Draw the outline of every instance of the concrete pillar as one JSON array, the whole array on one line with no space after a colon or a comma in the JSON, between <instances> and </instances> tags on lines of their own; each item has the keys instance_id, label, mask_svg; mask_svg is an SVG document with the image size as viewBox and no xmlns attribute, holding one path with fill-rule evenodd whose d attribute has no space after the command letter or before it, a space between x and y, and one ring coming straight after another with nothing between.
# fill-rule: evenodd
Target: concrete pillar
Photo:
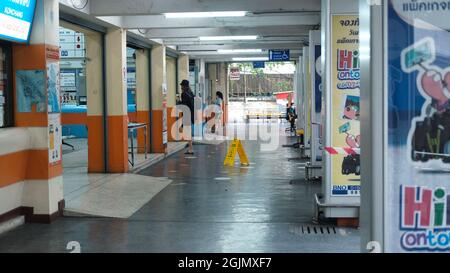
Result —
<instances>
[{"instance_id":1,"label":"concrete pillar","mask_svg":"<svg viewBox=\"0 0 450 273\"><path fill-rule=\"evenodd\" d=\"M137 115L137 123L144 123L148 125L147 132L147 152L151 152L150 139L151 134L150 127L150 74L149 67L150 63L149 56L149 50L145 49L140 49L135 51L136 57L136 93ZM142 130L138 130L138 146L140 147L138 151L140 153L144 152L144 134Z\"/></svg>"},{"instance_id":2,"label":"concrete pillar","mask_svg":"<svg viewBox=\"0 0 450 273\"><path fill-rule=\"evenodd\" d=\"M180 54L177 59L177 72L176 70L178 80L175 87L177 91L175 92L181 97L181 89L180 84L182 80L189 80L189 56L184 54ZM181 139L182 132L180 128L181 128L181 124L176 124L177 122L181 123L182 119L181 118L182 114L174 112L174 108L170 108L172 109L168 109L169 131L169 141L173 141Z\"/></svg>"},{"instance_id":3,"label":"concrete pillar","mask_svg":"<svg viewBox=\"0 0 450 273\"><path fill-rule=\"evenodd\" d=\"M86 123L88 134L88 173L101 173L105 171L104 160L104 146L103 113L103 66L102 68L103 58L102 54L103 48L102 36L100 33L65 22L61 22L61 26L84 34L86 49L86 81L87 103L87 110L86 119L82 120Z\"/></svg>"},{"instance_id":4,"label":"concrete pillar","mask_svg":"<svg viewBox=\"0 0 450 273\"><path fill-rule=\"evenodd\" d=\"M207 66L209 79L212 83L211 88L211 102L214 102L216 98L216 92L218 91L222 92L224 96L223 109L223 120L225 124L227 120L228 98L227 84L228 86L227 77L227 65L224 63L217 63L215 64L210 64Z\"/></svg>"},{"instance_id":5,"label":"concrete pillar","mask_svg":"<svg viewBox=\"0 0 450 273\"><path fill-rule=\"evenodd\" d=\"M121 173L128 171L128 131L127 126L128 122L127 107L126 76L126 31L122 29L108 29L105 39L106 45L106 75L108 126L108 172Z\"/></svg>"},{"instance_id":6,"label":"concrete pillar","mask_svg":"<svg viewBox=\"0 0 450 273\"><path fill-rule=\"evenodd\" d=\"M26 215L26 220L34 222L49 222L62 213L64 205L63 195L61 133L62 129L61 124L60 104L58 91L59 87L59 0L38 0L32 30L30 44L13 44L12 49L12 70L15 81L13 86L15 99L15 126L20 128L10 128L2 129L0 133L0 215L20 213L18 209L22 208L21 212ZM42 83L38 105L31 103L24 108L18 108L19 99L23 99L20 91L26 83L25 78L31 78L38 83ZM39 90L32 90L36 94Z\"/></svg>"},{"instance_id":7,"label":"concrete pillar","mask_svg":"<svg viewBox=\"0 0 450 273\"><path fill-rule=\"evenodd\" d=\"M177 59L172 57L166 57L166 68L168 93L167 96L167 111L168 115L167 118L169 131L168 137L168 141L174 141L178 138L172 135L170 128L175 124L177 120L177 116L172 116L172 111L176 104L176 97L178 89L177 89L179 84L177 81Z\"/></svg>"},{"instance_id":8,"label":"concrete pillar","mask_svg":"<svg viewBox=\"0 0 450 273\"><path fill-rule=\"evenodd\" d=\"M220 67L220 73L221 71L220 77L219 77L222 84L221 87L222 92L223 90L224 102L224 109L223 118L224 126L228 121L228 111L229 99L229 95L228 68L228 64L226 63L222 63Z\"/></svg>"},{"instance_id":9,"label":"concrete pillar","mask_svg":"<svg viewBox=\"0 0 450 273\"><path fill-rule=\"evenodd\" d=\"M189 56L184 54L180 54L178 58L178 76L179 82L184 79L189 79ZM176 87L179 88L179 86Z\"/></svg>"},{"instance_id":10,"label":"concrete pillar","mask_svg":"<svg viewBox=\"0 0 450 273\"><path fill-rule=\"evenodd\" d=\"M214 101L216 98L216 94L217 88L220 83L217 82L219 81L216 81L218 75L217 74L217 70L218 64L217 64L212 63L207 65L207 72L208 78L206 78L210 81L211 85L211 94L210 103L214 102Z\"/></svg>"},{"instance_id":11,"label":"concrete pillar","mask_svg":"<svg viewBox=\"0 0 450 273\"><path fill-rule=\"evenodd\" d=\"M151 73L152 85L152 152L157 153L167 153L167 91L166 68L166 48L162 45L157 45L152 48L151 57L151 63L152 69Z\"/></svg>"},{"instance_id":12,"label":"concrete pillar","mask_svg":"<svg viewBox=\"0 0 450 273\"><path fill-rule=\"evenodd\" d=\"M103 61L102 52L103 50L102 35L96 32L90 31L84 31L86 44L86 54L87 58L86 67L87 104L87 117L88 139L88 172L95 173L104 172L105 168L104 163L104 146L103 93L103 69L102 65Z\"/></svg>"}]
</instances>

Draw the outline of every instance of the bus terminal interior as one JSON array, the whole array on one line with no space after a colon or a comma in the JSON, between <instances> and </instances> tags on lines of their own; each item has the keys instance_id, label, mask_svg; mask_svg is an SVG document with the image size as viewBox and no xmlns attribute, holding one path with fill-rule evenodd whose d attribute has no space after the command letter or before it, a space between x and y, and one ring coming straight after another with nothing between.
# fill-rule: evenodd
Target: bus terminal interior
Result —
<instances>
[{"instance_id":1,"label":"bus terminal interior","mask_svg":"<svg viewBox=\"0 0 450 273\"><path fill-rule=\"evenodd\" d=\"M141 252L164 253L290 253L450 252L450 197L447 193L450 169L450 53L448 49L450 24L448 3L425 0L419 2L406 0L248 0L244 1L152 0L0 0L0 253L42 252L47 253L67 253L71 242L90 253Z\"/></svg>"}]
</instances>

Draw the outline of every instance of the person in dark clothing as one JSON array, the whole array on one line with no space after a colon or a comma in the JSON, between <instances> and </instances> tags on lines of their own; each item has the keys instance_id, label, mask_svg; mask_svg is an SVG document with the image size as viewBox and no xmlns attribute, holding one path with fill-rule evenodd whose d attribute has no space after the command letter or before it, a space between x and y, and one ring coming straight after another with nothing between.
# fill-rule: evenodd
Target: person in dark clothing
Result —
<instances>
[{"instance_id":1,"label":"person in dark clothing","mask_svg":"<svg viewBox=\"0 0 450 273\"><path fill-rule=\"evenodd\" d=\"M297 116L294 106L293 108L294 103L292 103L288 106L287 113L287 118L291 125L290 131L293 132L294 132L295 128L295 122L297 118Z\"/></svg>"},{"instance_id":2,"label":"person in dark clothing","mask_svg":"<svg viewBox=\"0 0 450 273\"><path fill-rule=\"evenodd\" d=\"M189 136L187 137L189 146L188 151L184 153L190 155L194 154L193 151L192 134L193 136L193 126L195 122L195 114L194 116L195 111L194 102L195 96L190 88L189 81L187 80L183 80L180 84L182 92L181 95L181 104L186 106L189 108L190 112L190 119L187 119L189 118L183 116L183 124L184 130L182 131L189 133Z\"/></svg>"}]
</instances>

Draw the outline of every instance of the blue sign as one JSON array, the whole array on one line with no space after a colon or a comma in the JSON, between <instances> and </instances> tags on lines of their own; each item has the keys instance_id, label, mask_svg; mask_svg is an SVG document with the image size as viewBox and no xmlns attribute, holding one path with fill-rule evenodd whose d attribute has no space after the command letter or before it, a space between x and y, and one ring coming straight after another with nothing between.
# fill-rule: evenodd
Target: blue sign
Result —
<instances>
[{"instance_id":1,"label":"blue sign","mask_svg":"<svg viewBox=\"0 0 450 273\"><path fill-rule=\"evenodd\" d=\"M24 43L28 42L31 31L34 15L36 4L36 0L2 0L0 3L0 39Z\"/></svg>"},{"instance_id":2,"label":"blue sign","mask_svg":"<svg viewBox=\"0 0 450 273\"><path fill-rule=\"evenodd\" d=\"M269 50L269 61L289 61L290 59L290 51L288 50Z\"/></svg>"},{"instance_id":3,"label":"blue sign","mask_svg":"<svg viewBox=\"0 0 450 273\"><path fill-rule=\"evenodd\" d=\"M256 69L261 68L265 68L265 62L263 61L256 61L258 62L253 62L253 68Z\"/></svg>"}]
</instances>

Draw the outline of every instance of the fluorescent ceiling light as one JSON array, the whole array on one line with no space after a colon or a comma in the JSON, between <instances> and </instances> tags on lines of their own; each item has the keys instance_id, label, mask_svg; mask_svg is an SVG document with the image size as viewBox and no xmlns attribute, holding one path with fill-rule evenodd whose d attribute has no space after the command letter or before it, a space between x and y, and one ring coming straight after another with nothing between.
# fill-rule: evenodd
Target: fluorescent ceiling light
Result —
<instances>
[{"instance_id":1,"label":"fluorescent ceiling light","mask_svg":"<svg viewBox=\"0 0 450 273\"><path fill-rule=\"evenodd\" d=\"M270 59L267 57L236 57L231 59L234 61L267 61Z\"/></svg>"},{"instance_id":2,"label":"fluorescent ceiling light","mask_svg":"<svg viewBox=\"0 0 450 273\"><path fill-rule=\"evenodd\" d=\"M216 51L220 54L225 54L242 53L261 53L262 51L262 49L219 49Z\"/></svg>"},{"instance_id":3,"label":"fluorescent ceiling light","mask_svg":"<svg viewBox=\"0 0 450 273\"><path fill-rule=\"evenodd\" d=\"M198 38L202 41L215 41L234 40L254 40L258 39L258 36L254 35L255 36L208 36L200 37Z\"/></svg>"},{"instance_id":4,"label":"fluorescent ceiling light","mask_svg":"<svg viewBox=\"0 0 450 273\"><path fill-rule=\"evenodd\" d=\"M222 17L242 17L246 16L247 12L245 11L223 11L221 12L189 12L169 13L164 13L164 16L169 19L178 18L201 18Z\"/></svg>"}]
</instances>

